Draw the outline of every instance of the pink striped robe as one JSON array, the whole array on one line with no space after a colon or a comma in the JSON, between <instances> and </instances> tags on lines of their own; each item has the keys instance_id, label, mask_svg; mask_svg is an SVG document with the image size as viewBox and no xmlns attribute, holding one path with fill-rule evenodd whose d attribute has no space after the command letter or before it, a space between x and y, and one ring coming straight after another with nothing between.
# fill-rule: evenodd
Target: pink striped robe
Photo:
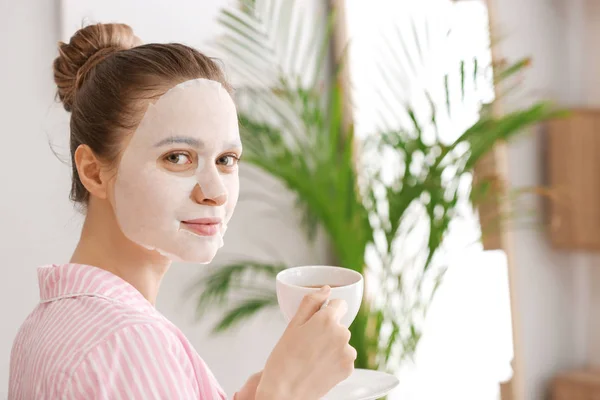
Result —
<instances>
[{"instance_id":1,"label":"pink striped robe","mask_svg":"<svg viewBox=\"0 0 600 400\"><path fill-rule=\"evenodd\" d=\"M181 331L163 316L130 284L105 270L85 265L67 264L39 267L38 272L41 302L28 317L22 326L13 344L10 365L9 400L102 399L227 399L225 394L208 368Z\"/></svg>"}]
</instances>

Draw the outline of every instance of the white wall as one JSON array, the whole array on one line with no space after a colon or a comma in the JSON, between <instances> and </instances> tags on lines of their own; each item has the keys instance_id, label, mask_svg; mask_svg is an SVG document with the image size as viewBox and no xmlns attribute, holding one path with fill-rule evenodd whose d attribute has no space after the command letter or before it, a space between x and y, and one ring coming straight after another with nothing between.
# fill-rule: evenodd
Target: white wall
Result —
<instances>
[{"instance_id":1,"label":"white wall","mask_svg":"<svg viewBox=\"0 0 600 400\"><path fill-rule=\"evenodd\" d=\"M0 124L4 142L0 173L3 193L0 211L0 247L4 266L0 271L0 313L2 320L0 335L0 399L7 393L9 357L12 341L20 325L38 301L37 282L35 269L39 264L68 262L79 234L81 221L68 200L70 168L58 161L50 149L48 139L53 142L57 151L68 159L68 116L55 102L51 63L56 54L56 41L68 39L87 17L92 22L124 22L130 24L145 42L180 41L200 48L215 35L214 18L218 9L226 0L183 0L167 2L155 0L118 1L68 0L30 0L11 2L3 0L0 4L0 26L2 30L0 74L0 87L5 95L0 102ZM284 328L283 320L276 309L235 332L213 338L209 333L215 314L196 324L193 317L194 305L192 300L183 298L183 290L198 277L202 267L176 264L164 279L157 307L183 330L213 371L226 391L230 393L239 388L250 374L263 366L267 355ZM218 258L224 260L239 255L294 264L316 263L325 260L325 250L322 244L313 249L306 241L293 208L293 199L272 181L243 170L241 200L225 239L226 243ZM248 193L269 192L276 203L274 207L246 200ZM325 3L313 2L316 7Z\"/></svg>"},{"instance_id":2,"label":"white wall","mask_svg":"<svg viewBox=\"0 0 600 400\"><path fill-rule=\"evenodd\" d=\"M600 108L600 54L595 43L600 31L600 3L593 0L575 0L569 4L568 11L572 50L569 58L571 62L571 69L569 73L570 92L569 105ZM580 338L585 345L585 350L588 356L588 364L595 367L600 366L600 316L597 311L600 306L600 256L596 254L572 254L573 265L582 288L580 298L581 305L578 310L581 321L578 325Z\"/></svg>"},{"instance_id":3,"label":"white wall","mask_svg":"<svg viewBox=\"0 0 600 400\"><path fill-rule=\"evenodd\" d=\"M68 259L67 251L74 246L77 234L78 220L68 201L69 183L69 169L58 161L50 151L47 134L50 126L61 123L53 101L54 91L51 66L58 36L57 2L45 0L29 0L21 2L0 1L0 24L2 35L0 46L1 61L0 66L0 86L4 94L0 99L0 129L2 136L4 154L1 159L0 178L2 182L0 206L0 253L2 257L2 267L0 271L0 313L2 320L0 331L0 397L5 398L7 393L9 353L12 341L22 321L39 299L35 266L57 260Z\"/></svg>"},{"instance_id":4,"label":"white wall","mask_svg":"<svg viewBox=\"0 0 600 400\"><path fill-rule=\"evenodd\" d=\"M559 371L584 365L587 360L587 349L585 324L588 316L579 310L588 308L585 266L579 267L574 256L552 250L541 225L531 224L526 228L515 230L512 242L516 274L513 278L517 289L518 306L515 315L519 328L517 342L523 345L518 350L521 357L523 390L520 398L525 400L542 399L547 392L549 380ZM573 52L579 51L578 21L573 9L575 2L564 0L494 0L494 4L498 33L503 39L499 47L501 56L514 61L519 57L532 56L533 65L522 85L526 96L511 99L504 104L507 109L537 99L548 97L564 105L579 101L577 93L573 93L573 84L581 78L576 72L578 66L572 60ZM542 133L535 129L531 134L512 143L509 149L509 179L513 187L542 185ZM535 207L539 212L540 198L527 202L524 207Z\"/></svg>"}]
</instances>

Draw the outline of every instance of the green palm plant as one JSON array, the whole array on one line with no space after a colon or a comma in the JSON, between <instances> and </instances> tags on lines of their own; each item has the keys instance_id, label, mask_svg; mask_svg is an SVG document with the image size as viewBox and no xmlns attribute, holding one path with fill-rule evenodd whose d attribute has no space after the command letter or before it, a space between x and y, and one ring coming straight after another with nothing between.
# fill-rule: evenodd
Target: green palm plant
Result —
<instances>
[{"instance_id":1,"label":"green palm plant","mask_svg":"<svg viewBox=\"0 0 600 400\"><path fill-rule=\"evenodd\" d=\"M360 150L356 145L353 125L344 125L344 91L336 74L341 70L341 60L331 60L330 43L333 14L329 15L322 31L309 25L298 13L296 1L269 1L260 11L252 2L241 2L242 7L224 9L218 18L224 32L217 44L229 69L248 84L237 92L241 133L244 146L244 161L278 179L294 194L303 213L308 236L313 237L317 226L325 232L337 264L365 274L373 262L366 261L368 251L379 266L375 282L378 286L376 299L367 296L351 330L351 343L358 351L356 367L393 370L397 361L412 354L421 336L420 324L443 273L435 264L462 200L475 204L490 195L490 182L480 182L465 193L460 183L472 173L476 164L499 142L507 140L534 124L558 115L549 103L540 102L501 116L493 115L490 104L482 104L478 120L454 140L447 142L439 135L439 119L452 117L451 87L457 87L464 99L467 87L484 80L489 69L479 67L477 59L460 61L456 73L441 76L441 98L424 89L422 93L428 104L427 117L418 116L412 106L399 98L402 107L386 110L389 116L406 115L409 123L399 127L383 127L360 142ZM225 308L225 313L214 328L215 332L227 330L260 311L277 305L274 284L274 276L288 265L260 263L249 259L211 268L192 288L197 295L198 316L212 308ZM415 259L399 263L398 243L412 235L423 235L426 243ZM494 85L504 84L528 66L528 59L508 66L495 66L492 77ZM400 63L379 64L380 73L392 84L402 81ZM393 154L398 172L391 178L385 176L389 165L374 158L374 154ZM412 217L416 207L422 212L426 227L425 233L416 233ZM312 45L301 51L300 38L305 37L304 29L313 29ZM302 23L290 24L297 17ZM392 59L401 57L394 52Z\"/></svg>"}]
</instances>

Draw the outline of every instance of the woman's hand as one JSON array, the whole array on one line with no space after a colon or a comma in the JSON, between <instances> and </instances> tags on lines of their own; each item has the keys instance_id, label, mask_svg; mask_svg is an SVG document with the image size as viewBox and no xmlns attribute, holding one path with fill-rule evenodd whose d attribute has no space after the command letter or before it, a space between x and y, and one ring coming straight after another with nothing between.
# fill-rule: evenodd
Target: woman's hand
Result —
<instances>
[{"instance_id":1,"label":"woman's hand","mask_svg":"<svg viewBox=\"0 0 600 400\"><path fill-rule=\"evenodd\" d=\"M324 309L320 308L329 296L330 289L327 285L319 291L306 296L303 300L297 312L267 360L256 394L256 400L286 399L315 400L323 396L337 384L348 377L353 371L357 352L349 345L350 331L338 322L346 312L348 307L344 301L333 299Z\"/></svg>"},{"instance_id":2,"label":"woman's hand","mask_svg":"<svg viewBox=\"0 0 600 400\"><path fill-rule=\"evenodd\" d=\"M239 392L234 395L233 400L256 400L256 393L258 385L262 376L262 371L252 375L246 382Z\"/></svg>"}]
</instances>

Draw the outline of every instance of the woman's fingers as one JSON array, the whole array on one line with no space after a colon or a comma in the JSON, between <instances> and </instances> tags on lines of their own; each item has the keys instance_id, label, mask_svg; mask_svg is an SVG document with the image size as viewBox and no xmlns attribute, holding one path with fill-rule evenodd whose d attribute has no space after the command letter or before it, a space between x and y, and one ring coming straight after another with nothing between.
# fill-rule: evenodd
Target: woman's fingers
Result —
<instances>
[{"instance_id":1,"label":"woman's fingers","mask_svg":"<svg viewBox=\"0 0 600 400\"><path fill-rule=\"evenodd\" d=\"M302 325L307 321L320 309L323 304L327 299L330 293L331 288L326 285L319 290L310 294L305 296L302 301L295 315L290 322L291 325Z\"/></svg>"},{"instance_id":2,"label":"woman's fingers","mask_svg":"<svg viewBox=\"0 0 600 400\"><path fill-rule=\"evenodd\" d=\"M346 313L348 309L347 301L340 299L333 299L328 302L327 307L323 308L320 312L328 314L331 318L337 322L339 322Z\"/></svg>"}]
</instances>

